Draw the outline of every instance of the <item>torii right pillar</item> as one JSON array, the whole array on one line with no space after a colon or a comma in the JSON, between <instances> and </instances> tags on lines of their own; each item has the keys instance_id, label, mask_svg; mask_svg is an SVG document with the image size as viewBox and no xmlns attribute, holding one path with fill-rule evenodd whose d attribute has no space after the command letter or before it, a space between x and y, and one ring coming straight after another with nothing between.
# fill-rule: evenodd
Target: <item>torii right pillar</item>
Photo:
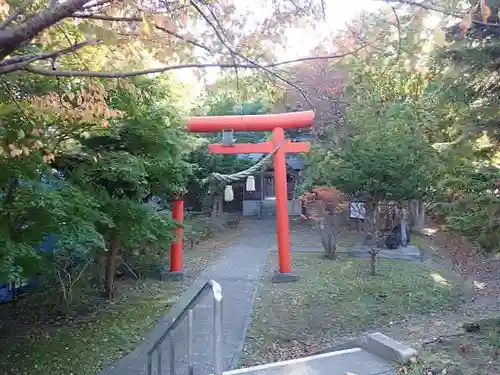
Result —
<instances>
[{"instance_id":1,"label":"torii right pillar","mask_svg":"<svg viewBox=\"0 0 500 375\"><path fill-rule=\"evenodd\" d=\"M276 206L276 216L279 268L273 279L276 282L285 282L298 280L298 276L292 272L291 261L291 248L288 207L287 181L286 174L286 153L304 153L309 151L309 142L292 142L285 140L284 129L295 129L311 127L314 116L313 111L287 113L266 115L255 115L241 116L237 115L221 116L191 117L187 123L188 131L200 133L217 132L225 130L242 131L272 131L273 137L271 142L251 144L235 144L231 145L213 144L209 145L209 153L228 154L271 153L276 147L280 146L273 156L274 166Z\"/></svg>"}]
</instances>

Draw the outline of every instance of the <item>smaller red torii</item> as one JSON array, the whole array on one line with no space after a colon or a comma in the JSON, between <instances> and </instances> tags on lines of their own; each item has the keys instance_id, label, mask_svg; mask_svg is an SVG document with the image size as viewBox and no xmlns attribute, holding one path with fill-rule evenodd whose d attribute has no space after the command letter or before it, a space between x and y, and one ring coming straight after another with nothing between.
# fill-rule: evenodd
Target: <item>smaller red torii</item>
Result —
<instances>
[{"instance_id":1,"label":"smaller red torii","mask_svg":"<svg viewBox=\"0 0 500 375\"><path fill-rule=\"evenodd\" d=\"M286 162L285 157L286 153L305 153L309 151L309 142L293 142L285 140L284 129L295 129L311 127L314 116L314 111L304 111L278 114L262 115L239 115L194 117L187 119L187 131L198 133L217 132L226 130L241 131L272 131L273 135L272 141L253 144L235 144L230 146L219 144L209 144L209 153L227 154L270 153L280 144L273 157L274 167L277 225L277 235L279 259L279 271L276 275L275 281L292 281L297 279L296 275L292 274L291 259L291 246L289 225L286 172Z\"/></svg>"}]
</instances>

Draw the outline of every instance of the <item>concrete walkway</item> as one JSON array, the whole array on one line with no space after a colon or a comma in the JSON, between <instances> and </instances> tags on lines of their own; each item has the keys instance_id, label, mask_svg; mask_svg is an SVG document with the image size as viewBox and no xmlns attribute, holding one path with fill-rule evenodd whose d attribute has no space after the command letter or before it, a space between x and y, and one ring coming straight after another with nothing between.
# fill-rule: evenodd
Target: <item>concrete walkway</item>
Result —
<instances>
[{"instance_id":1,"label":"concrete walkway","mask_svg":"<svg viewBox=\"0 0 500 375\"><path fill-rule=\"evenodd\" d=\"M209 279L213 279L221 284L223 292L223 344L224 370L228 370L236 366L245 338L247 329L250 323L253 303L256 292L269 251L276 244L275 225L274 221L263 220L251 223L249 229L231 245L217 261L205 270L184 295L179 300L176 305L167 316L162 319L144 342L135 350L120 360L113 366L102 371L99 375L138 375L146 373L147 351L156 340L166 329L172 316L184 307L204 283ZM193 348L195 364L194 374L211 374L214 370L212 335L213 305L209 295L194 311L194 344ZM176 374L187 374L186 362L187 352L187 324L181 324L174 333L173 337L175 344L177 369ZM170 346L167 338L162 348L163 366L163 374L169 374L169 358ZM153 371L156 375L156 356L153 360L154 366Z\"/></svg>"}]
</instances>

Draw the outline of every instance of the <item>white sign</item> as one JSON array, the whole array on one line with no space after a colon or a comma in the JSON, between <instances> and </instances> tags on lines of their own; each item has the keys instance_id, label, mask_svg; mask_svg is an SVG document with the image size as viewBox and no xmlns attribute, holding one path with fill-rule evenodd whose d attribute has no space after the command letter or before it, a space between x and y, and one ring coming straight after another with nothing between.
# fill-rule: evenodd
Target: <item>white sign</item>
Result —
<instances>
[{"instance_id":1,"label":"white sign","mask_svg":"<svg viewBox=\"0 0 500 375\"><path fill-rule=\"evenodd\" d=\"M350 202L349 205L349 218L352 219L364 219L366 210L365 203L361 202Z\"/></svg>"}]
</instances>

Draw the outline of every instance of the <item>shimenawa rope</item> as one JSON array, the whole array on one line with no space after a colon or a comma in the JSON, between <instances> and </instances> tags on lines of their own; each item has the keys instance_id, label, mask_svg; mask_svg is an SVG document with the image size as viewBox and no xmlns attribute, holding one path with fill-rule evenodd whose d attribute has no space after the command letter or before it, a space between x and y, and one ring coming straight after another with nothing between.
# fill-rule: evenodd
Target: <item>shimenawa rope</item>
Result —
<instances>
[{"instance_id":1,"label":"shimenawa rope","mask_svg":"<svg viewBox=\"0 0 500 375\"><path fill-rule=\"evenodd\" d=\"M251 167L247 169L237 173L228 175L227 174L213 173L208 177L202 180L203 184L210 180L216 180L222 182L229 183L237 181L242 180L252 175L262 167L265 163L269 161L281 146L283 145L284 141L282 141L266 156L257 163Z\"/></svg>"}]
</instances>

